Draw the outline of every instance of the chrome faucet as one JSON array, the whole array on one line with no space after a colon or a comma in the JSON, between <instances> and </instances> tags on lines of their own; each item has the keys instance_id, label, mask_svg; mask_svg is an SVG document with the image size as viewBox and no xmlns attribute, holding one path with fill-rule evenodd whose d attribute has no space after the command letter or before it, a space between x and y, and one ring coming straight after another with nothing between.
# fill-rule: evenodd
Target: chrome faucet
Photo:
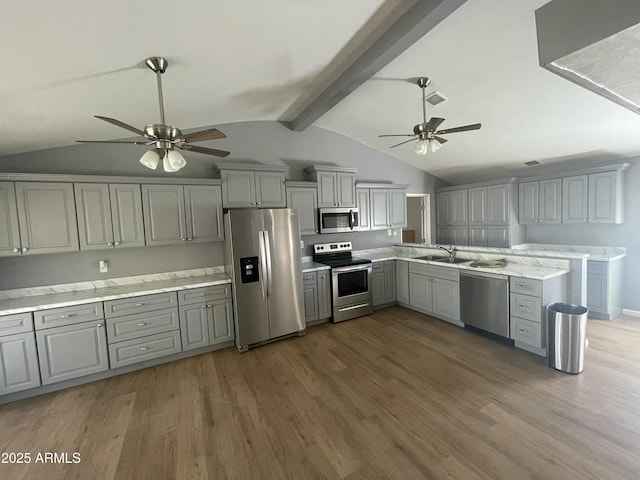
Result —
<instances>
[{"instance_id":1,"label":"chrome faucet","mask_svg":"<svg viewBox=\"0 0 640 480\"><path fill-rule=\"evenodd\" d=\"M455 249L451 245L448 250L447 248L439 245L437 245L436 248L441 249L445 251L449 254L449 258L452 259L454 258L455 253Z\"/></svg>"}]
</instances>

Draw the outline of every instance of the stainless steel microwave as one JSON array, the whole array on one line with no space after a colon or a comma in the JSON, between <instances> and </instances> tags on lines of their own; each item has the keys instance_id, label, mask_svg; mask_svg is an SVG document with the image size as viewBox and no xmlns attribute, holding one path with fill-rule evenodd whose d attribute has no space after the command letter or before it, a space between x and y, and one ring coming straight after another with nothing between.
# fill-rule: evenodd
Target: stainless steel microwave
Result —
<instances>
[{"instance_id":1,"label":"stainless steel microwave","mask_svg":"<svg viewBox=\"0 0 640 480\"><path fill-rule=\"evenodd\" d=\"M358 231L359 229L359 213L357 208L341 207L343 208L323 208L319 209L320 234L331 233L338 233Z\"/></svg>"}]
</instances>

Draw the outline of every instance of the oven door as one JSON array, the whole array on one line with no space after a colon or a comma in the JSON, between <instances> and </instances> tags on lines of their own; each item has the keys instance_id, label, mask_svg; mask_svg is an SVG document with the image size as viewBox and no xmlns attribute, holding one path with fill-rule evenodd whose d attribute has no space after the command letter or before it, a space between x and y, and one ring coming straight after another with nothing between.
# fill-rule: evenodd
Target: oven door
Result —
<instances>
[{"instance_id":1,"label":"oven door","mask_svg":"<svg viewBox=\"0 0 640 480\"><path fill-rule=\"evenodd\" d=\"M359 303L371 302L371 293L369 289L370 279L372 271L372 266L369 262L369 264L332 268L332 282L333 304L334 308Z\"/></svg>"}]
</instances>

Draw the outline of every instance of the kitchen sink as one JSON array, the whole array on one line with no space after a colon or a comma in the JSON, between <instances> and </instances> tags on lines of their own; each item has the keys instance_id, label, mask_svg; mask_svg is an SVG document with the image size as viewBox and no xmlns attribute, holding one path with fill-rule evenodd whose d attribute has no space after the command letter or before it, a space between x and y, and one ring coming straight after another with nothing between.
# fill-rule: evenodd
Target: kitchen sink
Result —
<instances>
[{"instance_id":1,"label":"kitchen sink","mask_svg":"<svg viewBox=\"0 0 640 480\"><path fill-rule=\"evenodd\" d=\"M433 261L443 263L449 263L456 264L468 262L470 261L469 259L444 257L445 258L441 258L433 259Z\"/></svg>"},{"instance_id":2,"label":"kitchen sink","mask_svg":"<svg viewBox=\"0 0 640 480\"><path fill-rule=\"evenodd\" d=\"M446 260L450 257L445 256L441 256L427 255L428 256L415 257L415 259L430 261L441 261Z\"/></svg>"}]
</instances>

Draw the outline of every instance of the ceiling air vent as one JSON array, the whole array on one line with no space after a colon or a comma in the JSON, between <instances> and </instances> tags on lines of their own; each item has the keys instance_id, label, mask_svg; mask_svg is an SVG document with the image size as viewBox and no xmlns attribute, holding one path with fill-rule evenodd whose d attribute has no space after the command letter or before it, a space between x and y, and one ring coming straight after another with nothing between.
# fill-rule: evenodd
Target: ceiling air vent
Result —
<instances>
[{"instance_id":1,"label":"ceiling air vent","mask_svg":"<svg viewBox=\"0 0 640 480\"><path fill-rule=\"evenodd\" d=\"M525 165L529 166L540 165L541 163L542 162L535 160L530 161L524 162Z\"/></svg>"},{"instance_id":2,"label":"ceiling air vent","mask_svg":"<svg viewBox=\"0 0 640 480\"><path fill-rule=\"evenodd\" d=\"M436 91L427 96L425 99L426 101L427 102L433 106L435 106L448 100L448 98L444 96L444 95Z\"/></svg>"}]
</instances>

